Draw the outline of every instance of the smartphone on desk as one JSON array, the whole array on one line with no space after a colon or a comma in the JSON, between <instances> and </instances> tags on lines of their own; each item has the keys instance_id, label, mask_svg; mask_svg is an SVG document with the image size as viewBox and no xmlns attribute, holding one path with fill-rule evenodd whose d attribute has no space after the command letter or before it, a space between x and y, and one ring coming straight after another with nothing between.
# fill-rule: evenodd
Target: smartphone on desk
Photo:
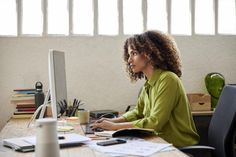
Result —
<instances>
[{"instance_id":1,"label":"smartphone on desk","mask_svg":"<svg viewBox=\"0 0 236 157\"><path fill-rule=\"evenodd\" d=\"M97 145L104 146L106 146L118 144L126 143L126 141L122 139L116 139L112 140L99 142L97 142Z\"/></svg>"}]
</instances>

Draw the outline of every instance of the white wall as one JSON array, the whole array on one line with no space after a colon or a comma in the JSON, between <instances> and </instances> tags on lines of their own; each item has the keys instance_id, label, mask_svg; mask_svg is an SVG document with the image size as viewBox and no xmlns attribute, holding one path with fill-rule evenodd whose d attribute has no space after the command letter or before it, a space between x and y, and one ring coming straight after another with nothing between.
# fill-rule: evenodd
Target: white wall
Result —
<instances>
[{"instance_id":1,"label":"white wall","mask_svg":"<svg viewBox=\"0 0 236 157\"><path fill-rule=\"evenodd\" d=\"M135 102L137 95L139 89L144 81L140 81L135 84L130 83L125 70L122 56L123 54L123 44L126 36L111 37L101 36L95 37L45 37L39 38L35 37L13 38L0 38L0 87L1 91L0 98L0 130L14 111L15 106L10 103L10 100L13 89L20 88L34 88L35 81L42 81L45 91L48 87L47 53L50 48L66 51L66 62L68 94L69 99L77 98L81 99L86 103L85 108L90 110L101 109L112 109L120 111L124 111L127 105ZM236 83L236 61L236 36L198 36L186 37L176 36L175 38L181 52L183 67L183 75L182 79L187 92L206 92L204 84L204 78L207 73L215 71L222 73L225 77L227 83Z\"/></svg>"}]
</instances>

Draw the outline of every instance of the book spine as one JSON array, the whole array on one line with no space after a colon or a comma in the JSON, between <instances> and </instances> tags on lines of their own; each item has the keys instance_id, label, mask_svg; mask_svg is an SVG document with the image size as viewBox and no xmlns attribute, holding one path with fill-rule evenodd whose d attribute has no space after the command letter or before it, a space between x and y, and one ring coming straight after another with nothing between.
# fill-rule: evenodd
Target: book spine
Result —
<instances>
[{"instance_id":1,"label":"book spine","mask_svg":"<svg viewBox=\"0 0 236 157\"><path fill-rule=\"evenodd\" d=\"M13 113L12 118L16 119L27 118L31 118L33 114L28 114L14 115Z\"/></svg>"}]
</instances>

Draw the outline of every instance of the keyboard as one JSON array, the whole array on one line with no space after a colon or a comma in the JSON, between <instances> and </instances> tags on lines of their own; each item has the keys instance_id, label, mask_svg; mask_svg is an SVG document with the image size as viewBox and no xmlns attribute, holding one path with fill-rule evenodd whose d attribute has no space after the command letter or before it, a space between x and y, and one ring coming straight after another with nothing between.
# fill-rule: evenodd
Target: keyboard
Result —
<instances>
[{"instance_id":1,"label":"keyboard","mask_svg":"<svg viewBox=\"0 0 236 157\"><path fill-rule=\"evenodd\" d=\"M94 132L98 132L105 131L101 128L97 128L93 129L90 125L92 124L90 123L89 123L85 125L85 134L94 134Z\"/></svg>"},{"instance_id":2,"label":"keyboard","mask_svg":"<svg viewBox=\"0 0 236 157\"><path fill-rule=\"evenodd\" d=\"M94 134L94 130L90 125L90 123L87 123L85 126L85 134Z\"/></svg>"}]
</instances>

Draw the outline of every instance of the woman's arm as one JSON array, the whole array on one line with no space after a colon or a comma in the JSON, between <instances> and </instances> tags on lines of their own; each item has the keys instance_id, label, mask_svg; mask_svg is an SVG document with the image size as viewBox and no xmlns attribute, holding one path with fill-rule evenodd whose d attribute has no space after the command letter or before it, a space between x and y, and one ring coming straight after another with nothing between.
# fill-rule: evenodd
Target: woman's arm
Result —
<instances>
[{"instance_id":1,"label":"woman's arm","mask_svg":"<svg viewBox=\"0 0 236 157\"><path fill-rule=\"evenodd\" d=\"M118 123L127 122L125 118L121 116L117 118L102 118L96 121L95 123L101 123L101 122L106 120L107 121L113 122L114 123Z\"/></svg>"},{"instance_id":2,"label":"woman's arm","mask_svg":"<svg viewBox=\"0 0 236 157\"><path fill-rule=\"evenodd\" d=\"M100 122L96 122L92 124L92 127L95 128L102 128L108 130L117 130L125 128L132 128L134 127L132 123L130 122L124 122L118 123L110 121L104 120Z\"/></svg>"},{"instance_id":3,"label":"woman's arm","mask_svg":"<svg viewBox=\"0 0 236 157\"><path fill-rule=\"evenodd\" d=\"M111 118L113 119L107 118L102 118L98 120L94 123L91 125L95 128L102 128L108 130L116 130L126 128L133 128L134 126L132 122L132 121L137 120L143 117L142 110L143 112L143 106L144 104L142 99L141 98L143 97L139 97L136 107L131 111L127 112L121 116L117 118Z\"/></svg>"},{"instance_id":4,"label":"woman's arm","mask_svg":"<svg viewBox=\"0 0 236 157\"><path fill-rule=\"evenodd\" d=\"M158 86L154 86L151 91L153 96L151 97L150 98L153 103L153 105L150 111L149 115L132 122L135 127L144 128L151 128L156 130L157 132L162 131L164 125L169 121L176 104L176 100L177 101L180 94L179 84L178 80L174 77L166 74L167 75L162 75L159 82L158 81Z\"/></svg>"}]
</instances>

